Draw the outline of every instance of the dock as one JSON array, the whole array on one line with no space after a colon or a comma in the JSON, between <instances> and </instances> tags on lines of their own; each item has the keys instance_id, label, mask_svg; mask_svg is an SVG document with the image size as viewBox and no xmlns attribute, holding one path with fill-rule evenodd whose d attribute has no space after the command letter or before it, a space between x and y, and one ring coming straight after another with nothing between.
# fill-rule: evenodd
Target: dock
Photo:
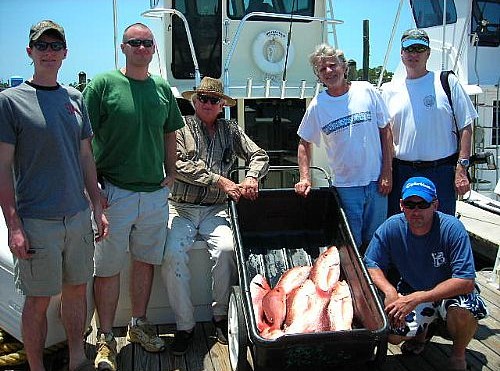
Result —
<instances>
[{"instance_id":1,"label":"dock","mask_svg":"<svg viewBox=\"0 0 500 371\"><path fill-rule=\"evenodd\" d=\"M175 330L175 325L160 325L156 326L159 335L166 340L167 348L164 352L157 354L146 353L140 346L126 342L126 327L115 327L114 331L118 344L118 370L123 371L231 371L229 359L228 347L217 342L215 338L213 325L209 322L200 322L196 324L194 342L185 355L181 357L173 356L169 351L168 346L172 343ZM487 303L491 315L479 322L478 330L467 351L467 360L470 370L489 370L496 371L500 370L500 290L492 280L491 270L477 271L477 282L481 290L481 294ZM335 370L348 370L411 371L444 371L447 366L446 362L451 350L451 341L439 336L434 336L422 354L418 356L412 356L402 355L399 346L389 345L386 359L384 363L377 365L349 365L335 367ZM57 355L49 355L46 363L47 371L68 371L66 350L62 349ZM95 352L96 333L94 325L94 331L86 338L86 350L89 359L93 359ZM25 364L14 367L2 367L0 370L29 370Z\"/></svg>"}]
</instances>

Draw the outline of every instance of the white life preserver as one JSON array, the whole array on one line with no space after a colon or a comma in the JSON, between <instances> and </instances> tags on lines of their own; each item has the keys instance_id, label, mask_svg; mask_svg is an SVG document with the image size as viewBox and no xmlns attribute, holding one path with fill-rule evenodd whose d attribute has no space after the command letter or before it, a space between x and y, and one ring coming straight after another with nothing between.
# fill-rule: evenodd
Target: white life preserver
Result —
<instances>
[{"instance_id":1,"label":"white life preserver","mask_svg":"<svg viewBox=\"0 0 500 371\"><path fill-rule=\"evenodd\" d=\"M259 34L253 44L253 58L258 67L264 72L271 75L279 74L284 71L287 48L287 36L284 32L277 30L269 30ZM288 50L288 55L287 68L293 63L294 57L294 46L290 43Z\"/></svg>"}]
</instances>

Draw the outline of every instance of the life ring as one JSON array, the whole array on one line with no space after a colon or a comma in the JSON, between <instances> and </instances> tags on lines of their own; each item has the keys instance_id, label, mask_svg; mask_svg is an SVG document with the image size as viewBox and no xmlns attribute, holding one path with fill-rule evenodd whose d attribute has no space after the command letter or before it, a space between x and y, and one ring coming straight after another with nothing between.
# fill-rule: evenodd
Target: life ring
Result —
<instances>
[{"instance_id":1,"label":"life ring","mask_svg":"<svg viewBox=\"0 0 500 371\"><path fill-rule=\"evenodd\" d=\"M258 67L264 72L271 75L277 75L284 71L287 48L287 36L284 32L277 30L269 30L259 34L253 44L253 58ZM287 64L288 68L293 62L294 58L294 46L290 43L288 50L288 59Z\"/></svg>"}]
</instances>

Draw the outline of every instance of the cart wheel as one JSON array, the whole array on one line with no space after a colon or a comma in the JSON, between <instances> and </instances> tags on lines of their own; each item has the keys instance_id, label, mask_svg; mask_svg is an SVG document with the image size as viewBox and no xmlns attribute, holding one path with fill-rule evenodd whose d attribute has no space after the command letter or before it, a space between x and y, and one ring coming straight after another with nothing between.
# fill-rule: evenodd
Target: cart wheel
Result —
<instances>
[{"instance_id":1,"label":"cart wheel","mask_svg":"<svg viewBox=\"0 0 500 371\"><path fill-rule=\"evenodd\" d=\"M233 371L247 371L251 370L247 357L247 352L248 340L247 331L243 309L243 301L240 287L236 286L233 286L230 294L228 314L228 343L230 364Z\"/></svg>"}]
</instances>

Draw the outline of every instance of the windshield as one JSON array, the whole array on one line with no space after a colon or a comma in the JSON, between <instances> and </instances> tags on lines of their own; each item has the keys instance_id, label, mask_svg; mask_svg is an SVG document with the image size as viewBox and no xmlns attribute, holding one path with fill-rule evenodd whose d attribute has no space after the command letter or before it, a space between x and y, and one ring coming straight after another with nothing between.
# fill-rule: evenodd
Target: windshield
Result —
<instances>
[{"instance_id":1,"label":"windshield","mask_svg":"<svg viewBox=\"0 0 500 371\"><path fill-rule=\"evenodd\" d=\"M500 44L500 0L477 0L473 2L471 29L471 34L476 34L478 38L478 46L487 46L498 47Z\"/></svg>"},{"instance_id":2,"label":"windshield","mask_svg":"<svg viewBox=\"0 0 500 371\"><path fill-rule=\"evenodd\" d=\"M228 14L230 19L240 19L247 14L253 12L279 13L280 14L296 14L309 16L313 16L314 10L314 0L230 0L228 3ZM255 18L252 20L260 20Z\"/></svg>"},{"instance_id":3,"label":"windshield","mask_svg":"<svg viewBox=\"0 0 500 371\"><path fill-rule=\"evenodd\" d=\"M410 0L411 6L416 24L417 28L425 28L442 25L443 21L443 12L444 0ZM446 24L456 23L457 19L455 4L453 0L448 0L446 6Z\"/></svg>"}]
</instances>

